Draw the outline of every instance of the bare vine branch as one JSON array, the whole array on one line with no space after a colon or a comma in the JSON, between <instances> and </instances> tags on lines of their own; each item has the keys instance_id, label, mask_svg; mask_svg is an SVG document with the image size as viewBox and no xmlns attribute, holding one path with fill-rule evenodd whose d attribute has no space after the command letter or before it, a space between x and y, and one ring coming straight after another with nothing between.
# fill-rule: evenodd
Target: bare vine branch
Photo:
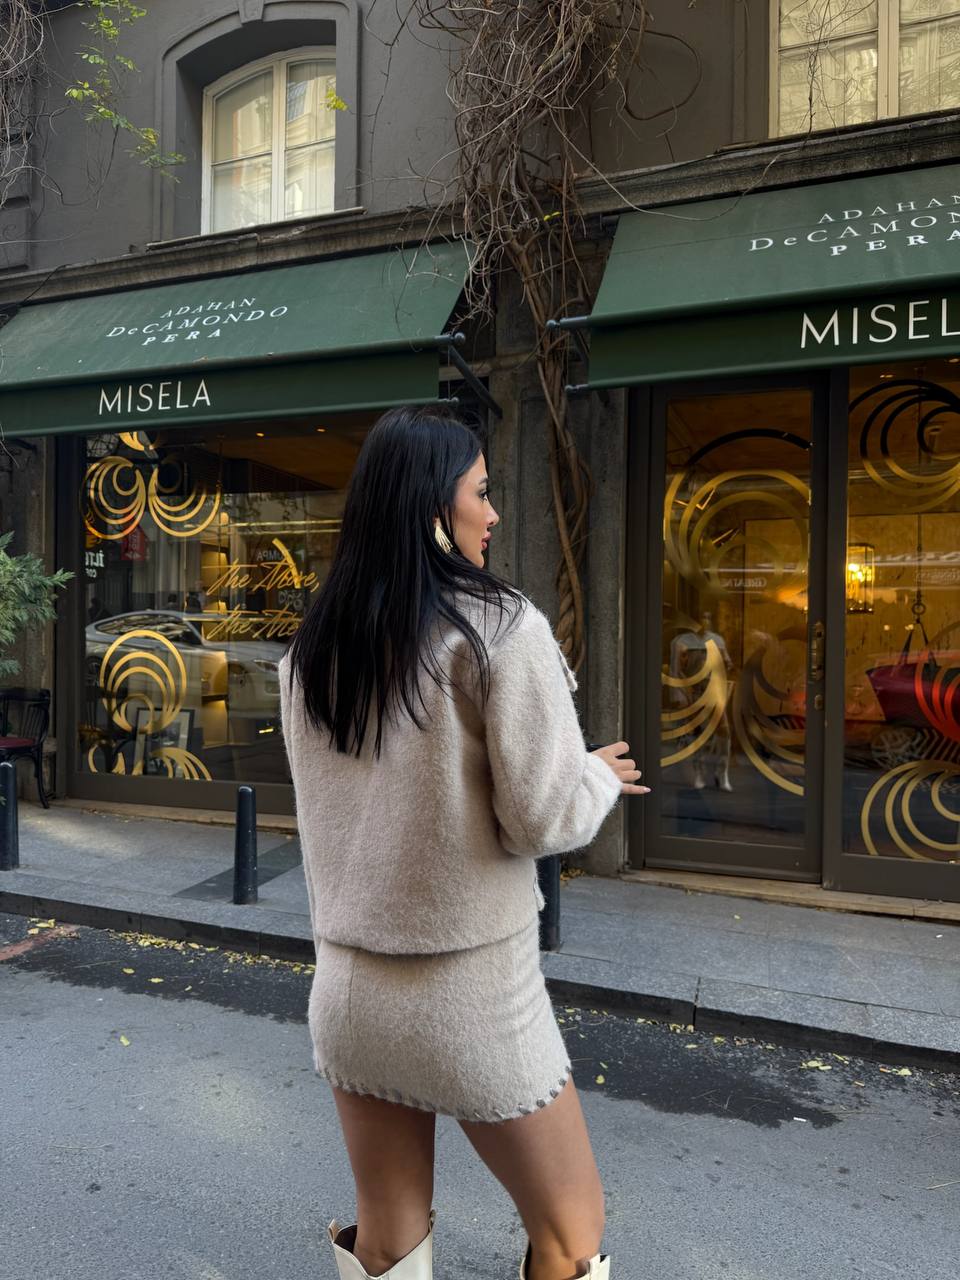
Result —
<instances>
[{"instance_id":1,"label":"bare vine branch","mask_svg":"<svg viewBox=\"0 0 960 1280\"><path fill-rule=\"evenodd\" d=\"M505 267L517 274L537 335L534 356L551 434L550 477L559 545L557 638L573 670L578 670L585 656L585 613L581 572L593 483L588 465L578 450L568 422L568 339L562 332L546 329L546 322L585 305L591 294L582 258L583 222L577 195L577 180L593 170L582 143L589 135L589 112L596 95L610 83L624 89L638 64L648 13L642 0L414 0L414 9L423 28L453 36L460 43L446 88L454 113L457 150L454 204L473 255L466 288L469 315L490 315L495 282ZM436 209L434 229L450 214L450 206Z\"/></svg>"}]
</instances>

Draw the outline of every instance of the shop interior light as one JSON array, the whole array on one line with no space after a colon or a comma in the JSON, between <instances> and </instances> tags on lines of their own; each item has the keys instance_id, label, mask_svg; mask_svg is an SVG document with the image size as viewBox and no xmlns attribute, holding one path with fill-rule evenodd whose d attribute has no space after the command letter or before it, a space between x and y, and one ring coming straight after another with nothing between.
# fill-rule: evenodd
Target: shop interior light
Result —
<instances>
[{"instance_id":1,"label":"shop interior light","mask_svg":"<svg viewBox=\"0 0 960 1280\"><path fill-rule=\"evenodd\" d=\"M264 438L266 433L259 431L255 433L258 438Z\"/></svg>"},{"instance_id":2,"label":"shop interior light","mask_svg":"<svg viewBox=\"0 0 960 1280\"><path fill-rule=\"evenodd\" d=\"M870 544L849 544L847 551L846 584L846 610L847 614L872 613L874 608L875 560L875 548Z\"/></svg>"},{"instance_id":3,"label":"shop interior light","mask_svg":"<svg viewBox=\"0 0 960 1280\"><path fill-rule=\"evenodd\" d=\"M317 427L316 430L319 433L324 433L326 432L326 428L324 427Z\"/></svg>"}]
</instances>

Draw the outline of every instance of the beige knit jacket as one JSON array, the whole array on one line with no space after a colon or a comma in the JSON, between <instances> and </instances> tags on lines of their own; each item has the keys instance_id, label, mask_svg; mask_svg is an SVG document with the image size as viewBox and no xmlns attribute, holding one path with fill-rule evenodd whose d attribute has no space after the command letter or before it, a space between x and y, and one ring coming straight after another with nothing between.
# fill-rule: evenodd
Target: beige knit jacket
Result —
<instances>
[{"instance_id":1,"label":"beige knit jacket","mask_svg":"<svg viewBox=\"0 0 960 1280\"><path fill-rule=\"evenodd\" d=\"M527 600L518 619L505 631L480 620L490 662L489 697L484 705L467 643L457 631L443 630L438 659L458 688L438 688L428 677L422 680L428 727L420 730L406 717L385 725L380 759L373 755L371 730L361 756L338 753L306 720L299 682L290 687L289 657L280 662L282 727L292 775L314 937L383 953L429 953L462 949L502 939L529 925L543 904L536 873L535 858L577 849L592 841L621 792L614 770L586 750L571 693L577 685L544 615Z\"/></svg>"}]
</instances>

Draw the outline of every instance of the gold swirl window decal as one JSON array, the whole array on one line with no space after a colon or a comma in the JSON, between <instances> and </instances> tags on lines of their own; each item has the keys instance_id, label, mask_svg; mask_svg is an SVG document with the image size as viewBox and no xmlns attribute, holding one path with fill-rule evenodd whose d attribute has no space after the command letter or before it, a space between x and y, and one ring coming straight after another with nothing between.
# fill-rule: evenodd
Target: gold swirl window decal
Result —
<instances>
[{"instance_id":1,"label":"gold swirl window decal","mask_svg":"<svg viewBox=\"0 0 960 1280\"><path fill-rule=\"evenodd\" d=\"M788 699L788 691L773 685L764 672L764 661L787 641L800 644L805 649L806 633L804 628L790 628L780 633L775 640L769 636L750 656L745 663L733 698L733 721L738 741L748 759L761 775L780 788L797 796L804 795L804 785L789 774L802 773L805 761L805 729L791 724L787 718L763 709L761 695L780 706Z\"/></svg>"},{"instance_id":2,"label":"gold swirl window decal","mask_svg":"<svg viewBox=\"0 0 960 1280\"><path fill-rule=\"evenodd\" d=\"M721 436L696 451L671 478L666 491L664 509L664 551L669 562L688 584L716 595L742 595L743 586L726 582L721 566L734 550L751 550L762 555L777 586L784 589L805 584L810 494L809 486L800 476L782 468L726 468L703 479L701 465L720 449L749 440L769 439L784 442L806 452L810 443L791 433L767 428L756 428ZM719 515L746 502L760 506L790 520L795 527L800 545L796 565L789 569L781 547L755 533L747 534L716 526Z\"/></svg>"},{"instance_id":3,"label":"gold swirl window decal","mask_svg":"<svg viewBox=\"0 0 960 1280\"><path fill-rule=\"evenodd\" d=\"M143 461L112 455L92 463L88 468L83 482L84 524L88 533L103 540L120 540L138 528L147 510L159 529L175 538L190 538L204 531L219 513L222 495L219 483L210 491L203 485L190 490L186 467L181 461L149 465L149 477L145 479ZM162 467L173 468L176 479L166 482L162 479ZM168 501L169 495L188 489L181 501Z\"/></svg>"},{"instance_id":4,"label":"gold swirl window decal","mask_svg":"<svg viewBox=\"0 0 960 1280\"><path fill-rule=\"evenodd\" d=\"M181 707L186 693L186 669L181 655L174 644L165 636L154 630L139 628L120 635L105 652L100 669L100 682L104 691L103 706L121 728L131 730L133 726L127 714L127 705L133 701L139 701L148 708L150 715L146 728L151 733L159 731L170 723ZM123 700L118 697L120 686L139 674L159 692L159 704L144 690L133 690ZM172 665L172 669L157 652L145 648L129 650L130 642L138 638L147 641L150 645L166 651Z\"/></svg>"},{"instance_id":5,"label":"gold swirl window decal","mask_svg":"<svg viewBox=\"0 0 960 1280\"><path fill-rule=\"evenodd\" d=\"M191 491L181 502L167 502L165 495L178 491L186 477L184 464L177 462L178 480L166 486L161 483L159 467L152 472L148 488L147 501L151 516L158 527L172 536L181 538L194 536L208 527L220 510L221 492L219 486L211 493L202 487Z\"/></svg>"},{"instance_id":6,"label":"gold swirl window decal","mask_svg":"<svg viewBox=\"0 0 960 1280\"><path fill-rule=\"evenodd\" d=\"M903 855L916 861L953 861L960 858L960 842L940 841L923 832L912 812L915 802L922 796L929 796L929 805L937 816L960 826L960 807L947 805L943 797L944 787L960 777L960 766L943 760L921 760L900 764L889 770L874 783L863 802L860 823L862 838L868 853L873 856L881 856L874 833L878 817L882 822L882 834L888 837ZM903 832L914 838L912 843Z\"/></svg>"},{"instance_id":7,"label":"gold swirl window decal","mask_svg":"<svg viewBox=\"0 0 960 1280\"><path fill-rule=\"evenodd\" d=\"M119 433L119 440L132 450L140 452L145 452L155 448L156 441L151 439L147 432L141 431L135 432L123 432Z\"/></svg>"},{"instance_id":8,"label":"gold swirl window decal","mask_svg":"<svg viewBox=\"0 0 960 1280\"><path fill-rule=\"evenodd\" d=\"M146 508L146 489L141 473L129 459L113 455L95 462L88 467L84 480L83 491L85 502L84 523L88 533L105 540L120 540L138 527ZM123 478L124 472L129 472L129 480Z\"/></svg>"},{"instance_id":9,"label":"gold swirl window decal","mask_svg":"<svg viewBox=\"0 0 960 1280\"><path fill-rule=\"evenodd\" d=\"M661 740L680 744L676 749L661 759L661 766L666 767L691 758L710 741L723 718L728 696L728 686L725 665L718 646L713 640L707 640L703 665L688 676L674 676L664 672L663 681L669 689L678 691L679 698L692 697L692 701L676 709L661 713Z\"/></svg>"},{"instance_id":10,"label":"gold swirl window decal","mask_svg":"<svg viewBox=\"0 0 960 1280\"><path fill-rule=\"evenodd\" d=\"M169 726L179 715L187 693L187 672L182 656L173 642L161 632L147 628L136 628L117 637L107 649L100 664L99 675L103 704L109 718L122 730L133 734L135 727L130 711L132 703L146 707L147 715L135 728L145 740ZM161 762L168 778L179 776L187 780L211 780L211 773L196 755L182 747L163 745L150 751L150 760ZM126 766L123 756L118 754L111 773L126 774ZM86 758L91 772L97 772L95 761L96 747L91 747ZM145 755L135 762L132 774L137 775L144 773ZM139 647L130 647L139 640Z\"/></svg>"},{"instance_id":11,"label":"gold swirl window decal","mask_svg":"<svg viewBox=\"0 0 960 1280\"><path fill-rule=\"evenodd\" d=\"M850 402L851 415L870 405L859 434L859 455L865 471L875 485L900 501L909 503L911 511L918 513L931 510L947 501L960 491L960 454L934 448L932 441L945 417L960 415L960 398L948 388L930 381L915 379L888 381L870 388ZM907 424L907 414L916 420L911 425L921 470L909 470L894 457L890 440L892 432Z\"/></svg>"}]
</instances>

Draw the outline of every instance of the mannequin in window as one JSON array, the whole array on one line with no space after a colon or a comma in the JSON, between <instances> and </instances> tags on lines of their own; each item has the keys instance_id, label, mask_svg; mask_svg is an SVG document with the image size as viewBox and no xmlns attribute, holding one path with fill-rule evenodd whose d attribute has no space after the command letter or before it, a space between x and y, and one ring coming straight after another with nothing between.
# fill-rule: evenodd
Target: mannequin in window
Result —
<instances>
[{"instance_id":1,"label":"mannequin in window","mask_svg":"<svg viewBox=\"0 0 960 1280\"><path fill-rule=\"evenodd\" d=\"M732 734L727 710L731 688L729 678L734 667L723 635L713 630L712 613L703 610L697 623L676 635L670 645L670 673L673 677L688 678L702 671L706 677L702 680L682 687L670 686L670 701L676 707L691 705L704 695L708 685L706 673L709 641L715 645L728 678L724 685L722 714L712 736L693 756L693 786L698 790L706 787L705 772L709 774L712 765L715 785L727 793L733 790L729 775ZM700 730L698 725L693 731L694 736Z\"/></svg>"}]
</instances>

